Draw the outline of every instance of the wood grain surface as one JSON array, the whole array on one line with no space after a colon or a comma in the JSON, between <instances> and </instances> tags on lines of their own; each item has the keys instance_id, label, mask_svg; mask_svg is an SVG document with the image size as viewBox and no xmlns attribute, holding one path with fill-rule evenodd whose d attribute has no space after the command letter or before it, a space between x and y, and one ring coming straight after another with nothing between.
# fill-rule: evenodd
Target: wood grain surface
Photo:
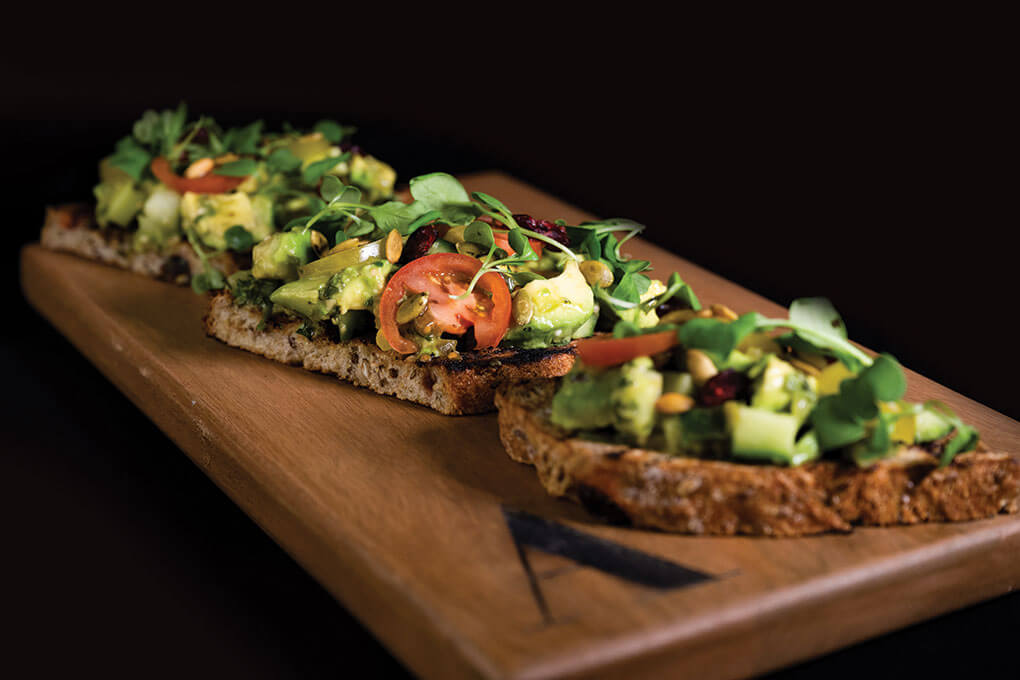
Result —
<instances>
[{"instance_id":1,"label":"wood grain surface","mask_svg":"<svg viewBox=\"0 0 1020 680\"><path fill-rule=\"evenodd\" d=\"M425 677L660 677L664 674L712 679L745 677L805 659L1010 590L1020 582L1020 518L1006 517L967 523L857 530L851 534L789 539L685 537L602 525L576 505L547 496L529 467L510 462L499 444L494 415L453 418L230 348L204 336L201 324L205 301L190 291L29 245L22 253L22 285L29 300L127 395L246 512L415 672ZM626 250L651 261L662 278L677 269L706 303L723 302L735 310L782 314L783 308L639 239ZM1020 424L908 370L908 399L941 399L979 428L991 449L1020 450ZM517 212L576 221L590 216L507 176L487 173L464 178L466 187L496 195ZM704 577L687 584L654 587L622 576L612 568L636 557L660 566L683 567ZM531 518L554 531L546 545L511 533L507 516ZM597 552L595 559L558 549L557 530Z\"/></svg>"}]
</instances>

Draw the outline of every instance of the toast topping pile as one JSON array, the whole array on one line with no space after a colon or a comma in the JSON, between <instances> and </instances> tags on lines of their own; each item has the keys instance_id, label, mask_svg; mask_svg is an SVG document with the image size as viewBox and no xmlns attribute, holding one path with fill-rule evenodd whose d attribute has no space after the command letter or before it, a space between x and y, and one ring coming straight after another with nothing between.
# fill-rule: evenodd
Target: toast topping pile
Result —
<instances>
[{"instance_id":1,"label":"toast topping pile","mask_svg":"<svg viewBox=\"0 0 1020 680\"><path fill-rule=\"evenodd\" d=\"M103 230L117 233L128 242L124 256L147 254L174 256L183 244L188 244L202 264L190 279L197 292L224 288L224 271L238 268L223 265L222 259L247 261L254 245L271 234L299 222L303 223L324 206L317 190L324 177L359 188L368 203L377 203L392 197L396 175L392 168L349 143L354 129L329 120L319 121L312 130L298 131L285 124L283 132L268 132L262 120L237 128L224 128L205 115L191 121L183 104L175 110L148 111L133 126L132 133L118 142L114 153L99 162L100 183L95 187L95 223Z\"/></svg>"},{"instance_id":2,"label":"toast topping pile","mask_svg":"<svg viewBox=\"0 0 1020 680\"><path fill-rule=\"evenodd\" d=\"M320 184L320 209L267 236L253 247L251 269L234 273L224 282L237 303L261 307L266 321L279 315L302 321L301 333L310 339L325 337L341 343L360 337L373 341L381 350L418 358L457 357L461 352L501 347L530 350L562 346L623 321L638 329L659 324L657 308L671 301L697 302L687 285L675 275L666 283L648 278L649 262L622 257L618 246L644 227L631 221L619 219L573 225L513 212L496 197L479 192L469 194L452 175L436 172L410 180L411 201L366 202L361 191L328 175Z\"/></svg>"},{"instance_id":3,"label":"toast topping pile","mask_svg":"<svg viewBox=\"0 0 1020 680\"><path fill-rule=\"evenodd\" d=\"M794 467L825 458L851 461L862 467L920 449L934 456L942 466L977 446L979 434L938 401L919 404L902 401L907 383L900 365L888 354L871 357L849 342L842 320L827 300L815 298L794 301L788 319L768 319L754 312L739 316L720 304L704 310L694 298L686 308L669 311L656 326L641 328L626 320L617 324L612 337L592 338L577 345L579 359L562 381L551 403L549 421L576 438L654 449L675 456Z\"/></svg>"}]
</instances>

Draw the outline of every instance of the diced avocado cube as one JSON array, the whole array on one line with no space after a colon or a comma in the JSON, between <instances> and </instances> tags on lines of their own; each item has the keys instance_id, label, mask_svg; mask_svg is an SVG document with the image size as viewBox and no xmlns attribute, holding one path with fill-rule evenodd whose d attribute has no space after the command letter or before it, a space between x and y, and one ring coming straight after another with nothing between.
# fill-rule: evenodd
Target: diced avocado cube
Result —
<instances>
[{"instance_id":1,"label":"diced avocado cube","mask_svg":"<svg viewBox=\"0 0 1020 680\"><path fill-rule=\"evenodd\" d=\"M394 267L388 260L377 258L348 267L329 277L329 286L322 294L333 300L341 313L345 313L351 310L371 310L375 302L381 294Z\"/></svg>"},{"instance_id":2,"label":"diced avocado cube","mask_svg":"<svg viewBox=\"0 0 1020 680\"><path fill-rule=\"evenodd\" d=\"M273 303L291 311L311 321L320 321L326 319L336 306L336 300L329 298L323 298L322 293L329 283L331 275L321 276L295 280L285 284L271 294L270 299Z\"/></svg>"},{"instance_id":3,"label":"diced avocado cube","mask_svg":"<svg viewBox=\"0 0 1020 680\"><path fill-rule=\"evenodd\" d=\"M790 404L791 398L790 392L786 389L788 376L795 374L797 370L790 364L780 359L775 355L768 355L761 374L754 380L752 397L750 402L752 407L772 411L780 411L784 409Z\"/></svg>"},{"instance_id":4,"label":"diced avocado cube","mask_svg":"<svg viewBox=\"0 0 1020 680\"><path fill-rule=\"evenodd\" d=\"M552 401L550 419L552 423L568 431L596 429L611 426L614 420L614 414L612 406L612 395L619 379L619 371L615 369L603 370L585 367L576 362L574 367L562 380L560 387Z\"/></svg>"},{"instance_id":5,"label":"diced avocado cube","mask_svg":"<svg viewBox=\"0 0 1020 680\"><path fill-rule=\"evenodd\" d=\"M655 309L643 310L640 305L630 309L616 310L619 319L633 323L641 328L652 327L659 323L659 318ZM657 279L652 279L648 288L639 298L639 302L643 303L665 292L667 288L663 282Z\"/></svg>"},{"instance_id":6,"label":"diced avocado cube","mask_svg":"<svg viewBox=\"0 0 1020 680\"><path fill-rule=\"evenodd\" d=\"M918 444L937 440L949 434L953 426L943 415L929 408L924 408L915 414L915 440Z\"/></svg>"},{"instance_id":7,"label":"diced avocado cube","mask_svg":"<svg viewBox=\"0 0 1020 680\"><path fill-rule=\"evenodd\" d=\"M392 195L396 177L396 173L393 168L371 156L366 156L359 154L355 154L350 163L350 181L360 187L368 193L368 200L372 202Z\"/></svg>"},{"instance_id":8,"label":"diced avocado cube","mask_svg":"<svg viewBox=\"0 0 1020 680\"><path fill-rule=\"evenodd\" d=\"M97 201L96 215L97 223L103 227L113 224L126 228L142 209L146 195L134 185L129 178L120 180L102 183L96 186L94 191Z\"/></svg>"},{"instance_id":9,"label":"diced avocado cube","mask_svg":"<svg viewBox=\"0 0 1020 680\"><path fill-rule=\"evenodd\" d=\"M611 401L615 412L615 426L618 431L630 437L638 444L644 444L651 434L656 422L655 403L662 394L663 376L656 370L650 357L639 357L620 366L620 384L613 393Z\"/></svg>"},{"instance_id":10,"label":"diced avocado cube","mask_svg":"<svg viewBox=\"0 0 1020 680\"><path fill-rule=\"evenodd\" d=\"M299 277L299 267L306 265L314 255L314 250L311 244L311 232L291 231L275 233L256 244L252 251L253 261L252 273L255 278L266 279L279 279L289 282Z\"/></svg>"},{"instance_id":11,"label":"diced avocado cube","mask_svg":"<svg viewBox=\"0 0 1020 680\"><path fill-rule=\"evenodd\" d=\"M569 261L562 273L554 277L530 281L514 293L515 309L527 309L530 314L526 323L512 326L503 340L508 344L526 348L544 347L555 344L565 344L575 338L590 334L594 326L595 316L594 295L575 262Z\"/></svg>"},{"instance_id":12,"label":"diced avocado cube","mask_svg":"<svg viewBox=\"0 0 1020 680\"><path fill-rule=\"evenodd\" d=\"M732 401L725 403L723 408L731 438L732 454L736 457L771 461L778 464L790 464L794 457L795 438L799 424L794 416L747 406Z\"/></svg>"},{"instance_id":13,"label":"diced avocado cube","mask_svg":"<svg viewBox=\"0 0 1020 680\"><path fill-rule=\"evenodd\" d=\"M821 453L817 438L813 430L809 430L795 443L793 456L790 462L791 465L799 465L817 459Z\"/></svg>"},{"instance_id":14,"label":"diced avocado cube","mask_svg":"<svg viewBox=\"0 0 1020 680\"><path fill-rule=\"evenodd\" d=\"M252 199L246 194L242 192L223 194L199 194L192 192L186 192L181 199L181 214L185 227L192 228L202 243L213 249L222 250L226 248L225 232L236 224L250 232L257 243L272 232L271 206L267 209L266 198L258 197L258 210L256 210Z\"/></svg>"}]
</instances>

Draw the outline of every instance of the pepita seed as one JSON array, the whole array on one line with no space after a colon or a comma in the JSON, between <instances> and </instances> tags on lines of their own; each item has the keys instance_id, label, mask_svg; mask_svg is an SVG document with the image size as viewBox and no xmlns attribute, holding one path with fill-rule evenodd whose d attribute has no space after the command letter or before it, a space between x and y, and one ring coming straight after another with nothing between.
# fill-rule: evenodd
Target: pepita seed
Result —
<instances>
[{"instance_id":1,"label":"pepita seed","mask_svg":"<svg viewBox=\"0 0 1020 680\"><path fill-rule=\"evenodd\" d=\"M525 325L532 319L534 312L534 306L531 301L526 295L519 294L514 298L513 305L513 315L515 324L519 326Z\"/></svg>"},{"instance_id":2,"label":"pepita seed","mask_svg":"<svg viewBox=\"0 0 1020 680\"><path fill-rule=\"evenodd\" d=\"M427 294L420 294L405 299L398 307L395 318L398 324L402 324L410 322L425 312L428 307L428 298Z\"/></svg>"},{"instance_id":3,"label":"pepita seed","mask_svg":"<svg viewBox=\"0 0 1020 680\"><path fill-rule=\"evenodd\" d=\"M611 286L614 280L613 274L609 267L599 260L585 260L578 266L588 285L604 288Z\"/></svg>"},{"instance_id":4,"label":"pepita seed","mask_svg":"<svg viewBox=\"0 0 1020 680\"><path fill-rule=\"evenodd\" d=\"M385 243L385 254L388 261L392 263L397 263L400 259L403 247L403 240L398 230L393 229L388 232Z\"/></svg>"}]
</instances>

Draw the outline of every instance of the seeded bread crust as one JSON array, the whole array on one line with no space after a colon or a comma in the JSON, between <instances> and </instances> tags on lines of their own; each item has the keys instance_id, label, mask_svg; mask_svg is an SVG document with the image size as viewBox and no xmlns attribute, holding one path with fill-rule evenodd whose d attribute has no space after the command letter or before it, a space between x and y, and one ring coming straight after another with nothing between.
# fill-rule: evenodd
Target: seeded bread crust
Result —
<instances>
[{"instance_id":1,"label":"seeded bread crust","mask_svg":"<svg viewBox=\"0 0 1020 680\"><path fill-rule=\"evenodd\" d=\"M502 348L462 352L459 359L441 358L425 361L382 350L373 342L360 338L340 343L325 337L308 338L298 333L300 322L281 315L273 318L260 330L263 314L258 307L236 305L230 293L225 291L212 296L204 321L207 334L226 343L283 363L333 375L359 386L426 406L447 415L479 414L494 410L493 398L496 385L508 380L557 377L566 373L575 360L572 346L527 350Z\"/></svg>"},{"instance_id":2,"label":"seeded bread crust","mask_svg":"<svg viewBox=\"0 0 1020 680\"><path fill-rule=\"evenodd\" d=\"M41 233L41 244L46 248L69 253L153 278L181 285L188 285L192 276L202 270L202 264L191 245L186 242L177 242L165 253L134 252L132 245L133 232L115 228L101 228L95 223L92 208L81 203L47 208L46 218ZM232 253L222 253L210 259L211 264L228 276L244 266L243 258Z\"/></svg>"},{"instance_id":3,"label":"seeded bread crust","mask_svg":"<svg viewBox=\"0 0 1020 680\"><path fill-rule=\"evenodd\" d=\"M501 440L511 459L535 466L541 482L552 495L572 498L610 521L680 533L715 535L799 536L832 531L850 532L853 525L889 525L971 520L1020 511L1020 456L1000 453L972 452L957 456L953 463L941 469L933 456L920 448L906 448L895 457L865 469L845 463L825 461L794 467L744 464L668 456L658 452L573 438L549 422L549 407L559 381L545 380L502 386L495 396Z\"/></svg>"}]
</instances>

